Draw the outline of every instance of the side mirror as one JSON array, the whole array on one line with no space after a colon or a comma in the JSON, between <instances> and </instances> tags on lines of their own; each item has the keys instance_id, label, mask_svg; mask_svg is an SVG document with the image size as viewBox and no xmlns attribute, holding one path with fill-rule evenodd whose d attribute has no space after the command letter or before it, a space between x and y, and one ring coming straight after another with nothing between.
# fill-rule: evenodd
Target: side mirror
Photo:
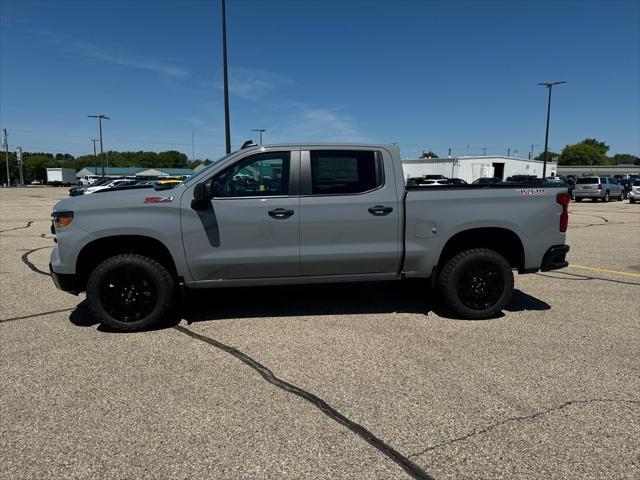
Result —
<instances>
[{"instance_id":1,"label":"side mirror","mask_svg":"<svg viewBox=\"0 0 640 480\"><path fill-rule=\"evenodd\" d=\"M209 182L198 183L194 188L194 197L191 203L191 207L195 210L205 210L209 201L213 198L213 194L211 188L211 183Z\"/></svg>"}]
</instances>

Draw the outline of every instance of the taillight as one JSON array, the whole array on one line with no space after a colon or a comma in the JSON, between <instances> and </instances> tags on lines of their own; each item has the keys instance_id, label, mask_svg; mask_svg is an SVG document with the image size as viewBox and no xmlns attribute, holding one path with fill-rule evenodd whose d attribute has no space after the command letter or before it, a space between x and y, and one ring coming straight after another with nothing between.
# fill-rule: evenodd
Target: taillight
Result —
<instances>
[{"instance_id":1,"label":"taillight","mask_svg":"<svg viewBox=\"0 0 640 480\"><path fill-rule=\"evenodd\" d=\"M602 189L602 185L600 182L597 187L598 190L601 190Z\"/></svg>"},{"instance_id":2,"label":"taillight","mask_svg":"<svg viewBox=\"0 0 640 480\"><path fill-rule=\"evenodd\" d=\"M562 206L562 211L560 217L560 221L559 228L560 232L566 232L568 225L568 221L569 217L568 212L568 206L570 201L570 197L568 193L563 192L561 193L557 193L556 198L557 203Z\"/></svg>"}]
</instances>

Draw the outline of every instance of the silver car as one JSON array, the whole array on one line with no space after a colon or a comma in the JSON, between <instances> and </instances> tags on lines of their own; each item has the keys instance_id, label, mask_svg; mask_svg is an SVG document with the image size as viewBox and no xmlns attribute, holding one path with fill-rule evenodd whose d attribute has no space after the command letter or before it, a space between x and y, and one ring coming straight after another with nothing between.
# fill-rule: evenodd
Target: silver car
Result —
<instances>
[{"instance_id":1,"label":"silver car","mask_svg":"<svg viewBox=\"0 0 640 480\"><path fill-rule=\"evenodd\" d=\"M576 202L580 202L585 198L589 198L596 202L599 199L607 203L611 197L621 201L623 198L624 187L617 182L613 177L605 176L598 177L581 177L576 180L575 188L573 193Z\"/></svg>"},{"instance_id":2,"label":"silver car","mask_svg":"<svg viewBox=\"0 0 640 480\"><path fill-rule=\"evenodd\" d=\"M628 193L629 202L632 203L636 203L636 201L640 202L640 181L636 180L632 185L631 189Z\"/></svg>"}]
</instances>

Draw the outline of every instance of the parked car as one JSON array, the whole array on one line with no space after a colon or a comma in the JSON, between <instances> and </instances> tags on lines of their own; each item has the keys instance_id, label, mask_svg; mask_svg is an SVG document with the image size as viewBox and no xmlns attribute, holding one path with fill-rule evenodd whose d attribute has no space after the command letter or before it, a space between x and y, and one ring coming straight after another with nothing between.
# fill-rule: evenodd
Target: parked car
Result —
<instances>
[{"instance_id":1,"label":"parked car","mask_svg":"<svg viewBox=\"0 0 640 480\"><path fill-rule=\"evenodd\" d=\"M405 187L399 147L392 145L322 145L297 143L245 148L227 155L170 190L134 189L109 189L94 195L67 198L55 205L52 217L56 243L50 258L51 277L58 288L75 293L86 291L87 304L94 318L110 327L128 331L151 327L172 310L181 289L235 286L336 282L401 280L405 278L431 278L453 314L461 318L485 318L494 316L511 300L514 268L522 274L566 268L566 236L569 198L563 188L541 184L535 189L507 184L490 184L481 189L463 185L454 194L463 201L454 201L448 188Z\"/></svg>"},{"instance_id":2,"label":"parked car","mask_svg":"<svg viewBox=\"0 0 640 480\"><path fill-rule=\"evenodd\" d=\"M483 178L479 178L474 181L473 180L473 184L498 184L503 182L504 181L500 178L496 177L481 177Z\"/></svg>"},{"instance_id":3,"label":"parked car","mask_svg":"<svg viewBox=\"0 0 640 480\"><path fill-rule=\"evenodd\" d=\"M32 186L33 185L42 185L42 181L38 179L35 179L30 182Z\"/></svg>"},{"instance_id":4,"label":"parked car","mask_svg":"<svg viewBox=\"0 0 640 480\"><path fill-rule=\"evenodd\" d=\"M612 198L622 200L623 196L623 187L614 180L613 177L603 176L597 177L581 177L576 180L576 186L574 192L574 197L576 202L581 202L584 198L589 198L595 201L600 200L607 202Z\"/></svg>"},{"instance_id":5,"label":"parked car","mask_svg":"<svg viewBox=\"0 0 640 480\"><path fill-rule=\"evenodd\" d=\"M464 185L468 184L465 180L458 178L452 178L448 179L448 184L457 185Z\"/></svg>"},{"instance_id":6,"label":"parked car","mask_svg":"<svg viewBox=\"0 0 640 480\"><path fill-rule=\"evenodd\" d=\"M637 181L634 181L628 194L629 202L633 204L640 200L640 181L636 180Z\"/></svg>"},{"instance_id":7,"label":"parked car","mask_svg":"<svg viewBox=\"0 0 640 480\"><path fill-rule=\"evenodd\" d=\"M98 182L96 182L89 187L87 187L83 190L85 195L91 194L102 190L114 188L119 186L123 186L126 184L133 184L138 180L124 179L114 179L116 180L110 179L112 180L107 182L98 184Z\"/></svg>"}]
</instances>

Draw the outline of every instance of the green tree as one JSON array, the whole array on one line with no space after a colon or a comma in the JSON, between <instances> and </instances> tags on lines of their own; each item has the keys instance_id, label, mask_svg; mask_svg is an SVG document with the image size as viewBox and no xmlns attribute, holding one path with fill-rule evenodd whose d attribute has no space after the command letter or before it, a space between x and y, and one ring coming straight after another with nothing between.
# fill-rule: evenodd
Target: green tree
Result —
<instances>
[{"instance_id":1,"label":"green tree","mask_svg":"<svg viewBox=\"0 0 640 480\"><path fill-rule=\"evenodd\" d=\"M603 165L607 164L607 157L602 153L602 149L597 146L582 142L572 145L567 145L562 151L560 155L559 162L560 165Z\"/></svg>"},{"instance_id":2,"label":"green tree","mask_svg":"<svg viewBox=\"0 0 640 480\"><path fill-rule=\"evenodd\" d=\"M637 164L636 162L640 161L640 158L634 155L628 154L615 154L611 159L611 163L614 164Z\"/></svg>"},{"instance_id":3,"label":"green tree","mask_svg":"<svg viewBox=\"0 0 640 480\"><path fill-rule=\"evenodd\" d=\"M587 138L580 142L582 144L589 145L594 147L605 157L610 148L606 143L598 140L597 139Z\"/></svg>"},{"instance_id":4,"label":"green tree","mask_svg":"<svg viewBox=\"0 0 640 480\"><path fill-rule=\"evenodd\" d=\"M420 158L439 158L438 155L431 151L425 152L423 150L422 156L421 154Z\"/></svg>"},{"instance_id":5,"label":"green tree","mask_svg":"<svg viewBox=\"0 0 640 480\"><path fill-rule=\"evenodd\" d=\"M550 161L554 158L556 158L560 156L561 155L555 152L549 151L548 154L548 160ZM534 160L544 161L544 152L541 152L539 155L534 158Z\"/></svg>"}]
</instances>

